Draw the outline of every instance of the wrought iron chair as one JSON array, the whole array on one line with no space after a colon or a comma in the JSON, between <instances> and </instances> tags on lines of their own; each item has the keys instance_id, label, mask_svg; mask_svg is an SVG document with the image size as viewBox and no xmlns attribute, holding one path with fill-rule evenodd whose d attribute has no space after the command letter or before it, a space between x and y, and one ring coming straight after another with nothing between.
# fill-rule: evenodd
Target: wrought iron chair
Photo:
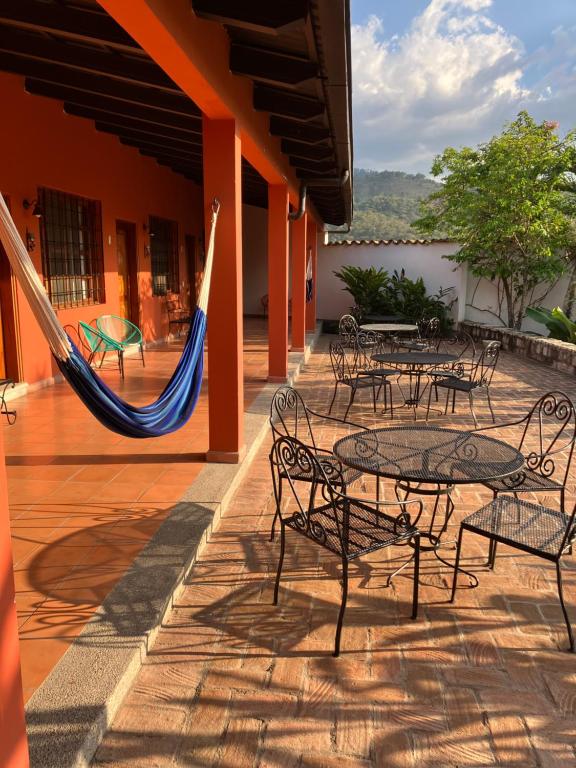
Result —
<instances>
[{"instance_id":1,"label":"wrought iron chair","mask_svg":"<svg viewBox=\"0 0 576 768\"><path fill-rule=\"evenodd\" d=\"M132 347L138 347L142 364L145 367L143 338L140 330L137 326L126 319L115 315L102 315L96 319L97 328L104 337L113 342L120 345L124 353Z\"/></svg>"},{"instance_id":2,"label":"wrought iron chair","mask_svg":"<svg viewBox=\"0 0 576 768\"><path fill-rule=\"evenodd\" d=\"M6 378L0 378L0 414L5 414L8 424L11 425L15 423L17 416L16 410L8 408L6 399L6 395L8 388L15 388L15 383L12 379Z\"/></svg>"},{"instance_id":3,"label":"wrought iron chair","mask_svg":"<svg viewBox=\"0 0 576 768\"><path fill-rule=\"evenodd\" d=\"M358 368L358 348L356 343L351 349L345 349L341 343L330 342L329 350L332 368L335 379L334 391L328 414L331 414L338 390L338 386L341 385L349 388L350 394L348 405L343 420L346 421L350 408L354 401L357 391L361 389L372 389L373 409L376 413L376 403L382 384L382 379L370 371L365 373Z\"/></svg>"},{"instance_id":4,"label":"wrought iron chair","mask_svg":"<svg viewBox=\"0 0 576 768\"><path fill-rule=\"evenodd\" d=\"M440 319L436 317L426 319L422 319L417 322L418 330L417 336L410 338L396 336L393 340L393 345L394 349L405 349L409 351L421 351L426 352L433 351L437 351L440 341Z\"/></svg>"},{"instance_id":5,"label":"wrought iron chair","mask_svg":"<svg viewBox=\"0 0 576 768\"><path fill-rule=\"evenodd\" d=\"M184 328L187 332L193 320L193 312L183 306L179 294L170 293L166 295L166 308L168 317L169 331L175 326L179 336Z\"/></svg>"},{"instance_id":6,"label":"wrought iron chair","mask_svg":"<svg viewBox=\"0 0 576 768\"><path fill-rule=\"evenodd\" d=\"M451 374L443 378L435 378L433 386L429 390L426 418L428 421L431 401L432 389L446 389L446 402L444 414L447 413L450 396L452 392L452 413L455 412L456 393L461 392L468 395L470 408L476 428L478 423L474 409L474 394L480 390L485 390L493 423L495 421L495 417L491 402L489 388L497 363L501 346L499 341L492 341L487 343L478 358L471 363L467 364L461 362L456 366Z\"/></svg>"},{"instance_id":7,"label":"wrought iron chair","mask_svg":"<svg viewBox=\"0 0 576 768\"><path fill-rule=\"evenodd\" d=\"M336 417L320 414L307 407L300 393L292 387L285 385L277 389L273 396L270 407L270 424L274 440L284 437L290 437L298 440L307 446L313 454L321 459L327 469L331 463L340 468L340 462L330 450L319 448L315 438L312 426L313 421L328 421L341 424L345 423L363 429L361 425L355 425L350 422L344 422ZM342 475L343 486L344 490L363 475L360 471L349 468L342 468ZM302 472L297 479L302 482L314 483L314 475L309 472ZM282 496L282 481L285 477L280 470L279 475L278 492L280 500ZM270 540L274 540L275 528L278 516L276 511L271 528Z\"/></svg>"},{"instance_id":8,"label":"wrought iron chair","mask_svg":"<svg viewBox=\"0 0 576 768\"><path fill-rule=\"evenodd\" d=\"M440 339L437 350L438 352L452 354L457 356L456 360L451 362L435 366L427 371L427 375L432 379L432 385L434 388L436 401L438 399L438 394L437 390L434 386L436 379L445 377L451 375L456 375L460 377L465 374L466 370L471 368L476 358L477 351L473 337L464 329L455 330L447 337Z\"/></svg>"},{"instance_id":9,"label":"wrought iron chair","mask_svg":"<svg viewBox=\"0 0 576 768\"><path fill-rule=\"evenodd\" d=\"M383 335L373 331L364 331L360 330L357 334L356 339L356 368L359 374L368 374L378 378L384 390L384 409L388 410L388 401L389 399L390 414L392 419L394 414L393 409L392 388L389 378L398 376L399 372L397 368L387 368L373 359L374 355L385 351L386 343Z\"/></svg>"},{"instance_id":10,"label":"wrought iron chair","mask_svg":"<svg viewBox=\"0 0 576 768\"><path fill-rule=\"evenodd\" d=\"M568 476L573 456L576 434L576 408L568 395L559 391L551 391L539 398L526 415L520 419L482 428L478 431L483 431L521 426L522 430L517 447L525 457L525 466L519 473L483 484L492 491L495 499L500 493L511 493L515 495L523 493L537 493L541 492L559 494L559 506L561 511L565 513L565 495ZM497 545L495 539L490 546L488 564L493 569Z\"/></svg>"},{"instance_id":11,"label":"wrought iron chair","mask_svg":"<svg viewBox=\"0 0 576 768\"><path fill-rule=\"evenodd\" d=\"M105 359L108 352L114 352L117 357L117 364L122 378L124 378L123 349L119 343L107 337L91 324L79 320L79 327L85 340L85 344L90 351L87 357L87 361L89 365L94 365L97 357L99 354L98 368L102 368Z\"/></svg>"},{"instance_id":12,"label":"wrought iron chair","mask_svg":"<svg viewBox=\"0 0 576 768\"><path fill-rule=\"evenodd\" d=\"M342 316L339 321L339 342L345 347L353 347L356 343L356 337L359 330L358 324L354 316L350 314Z\"/></svg>"},{"instance_id":13,"label":"wrought iron chair","mask_svg":"<svg viewBox=\"0 0 576 768\"><path fill-rule=\"evenodd\" d=\"M489 539L491 543L498 542L555 563L559 598L568 634L570 651L574 652L574 638L563 595L561 569L561 557L569 552L576 536L576 527L575 523L576 505L569 516L562 510L555 510L545 506L524 501L512 496L503 494L497 496L492 502L464 519L461 524L458 540L451 597L451 602L454 601L457 584L457 578L463 535L464 531L469 531Z\"/></svg>"},{"instance_id":14,"label":"wrought iron chair","mask_svg":"<svg viewBox=\"0 0 576 768\"><path fill-rule=\"evenodd\" d=\"M415 507L416 518L422 509L422 501L417 499L403 501L385 502L354 498L345 493L342 466L332 461L326 462L297 439L282 437L275 441L270 454L270 460L277 511L281 526L281 539L280 554L274 592L274 604L278 605L278 595L285 550L286 527L293 530L340 557L342 566L342 597L335 635L334 657L339 655L341 634L347 600L349 563L360 556L391 545L411 544L414 548L414 576L411 618L417 618L419 565L420 533L412 523L408 509L411 504ZM298 495L295 483L304 471L314 478L306 498ZM291 494L288 503L279 494L279 483L281 476L288 479ZM401 510L395 516L383 511L391 508ZM322 488L322 499L318 499L313 487Z\"/></svg>"}]
</instances>

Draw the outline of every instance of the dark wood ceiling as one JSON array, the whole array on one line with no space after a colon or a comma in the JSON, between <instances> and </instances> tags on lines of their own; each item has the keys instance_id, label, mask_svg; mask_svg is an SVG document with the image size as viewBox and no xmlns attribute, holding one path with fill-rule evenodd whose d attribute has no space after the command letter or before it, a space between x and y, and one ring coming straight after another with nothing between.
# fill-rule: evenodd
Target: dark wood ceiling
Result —
<instances>
[{"instance_id":1,"label":"dark wood ceiling","mask_svg":"<svg viewBox=\"0 0 576 768\"><path fill-rule=\"evenodd\" d=\"M93 120L98 130L118 136L120 141L199 184L202 180L202 124L200 110L146 53L94 0L0 0L0 69L24 76L26 91L62 101L66 113ZM325 223L340 224L349 220L349 202L334 181L348 165L338 155L338 140L323 91L323 73L316 46L317 34L311 0L287 0L239 2L235 0L191 0L196 15L224 24L230 37L230 68L235 74L251 78L254 83L254 108L270 114L270 134L281 137L281 148L300 179L313 181L309 194ZM247 162L243 160L243 200L264 207L267 203L267 182Z\"/></svg>"}]
</instances>

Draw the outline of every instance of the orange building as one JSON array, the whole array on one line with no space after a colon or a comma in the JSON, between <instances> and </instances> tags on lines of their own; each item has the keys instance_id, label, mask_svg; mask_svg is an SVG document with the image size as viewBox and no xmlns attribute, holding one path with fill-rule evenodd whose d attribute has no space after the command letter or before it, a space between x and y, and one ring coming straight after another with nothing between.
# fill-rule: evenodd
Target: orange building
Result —
<instances>
[{"instance_id":1,"label":"orange building","mask_svg":"<svg viewBox=\"0 0 576 768\"><path fill-rule=\"evenodd\" d=\"M0 189L63 325L89 322L101 314L119 314L140 325L147 343L165 339L170 332L168 295L175 293L183 307L193 306L202 269L206 218L214 196L222 202L209 307L209 461L239 462L244 452L242 338L244 300L242 243L261 236L254 227L267 226L267 256L260 270L267 275L269 379L285 381L289 347L303 350L306 330L315 327L315 298L306 304L306 271L309 258L315 271L316 241L325 224L344 225L351 221L351 137L349 9L347 0L289 0L238 2L216 0L7 0L0 4ZM5 482L0 488L0 766L26 766ZM58 371L0 245L0 376L31 387L50 382ZM260 211L244 224L246 206ZM291 298L291 340L288 334L288 294ZM0 445L0 471L5 460Z\"/></svg>"}]
</instances>

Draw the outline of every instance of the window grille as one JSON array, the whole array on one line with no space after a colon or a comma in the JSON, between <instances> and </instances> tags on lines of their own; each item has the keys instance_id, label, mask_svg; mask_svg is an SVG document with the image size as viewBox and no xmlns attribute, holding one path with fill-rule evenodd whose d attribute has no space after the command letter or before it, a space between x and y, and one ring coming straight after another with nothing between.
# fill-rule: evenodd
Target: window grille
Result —
<instances>
[{"instance_id":1,"label":"window grille","mask_svg":"<svg viewBox=\"0 0 576 768\"><path fill-rule=\"evenodd\" d=\"M100 202L40 187L37 201L42 208L41 228L42 265L45 285L52 304L56 307L72 307L105 302L102 236L101 207Z\"/></svg>"},{"instance_id":2,"label":"window grille","mask_svg":"<svg viewBox=\"0 0 576 768\"><path fill-rule=\"evenodd\" d=\"M151 258L151 266L153 295L165 295L170 292L179 293L178 238L177 223L166 219L150 216L149 223Z\"/></svg>"}]
</instances>

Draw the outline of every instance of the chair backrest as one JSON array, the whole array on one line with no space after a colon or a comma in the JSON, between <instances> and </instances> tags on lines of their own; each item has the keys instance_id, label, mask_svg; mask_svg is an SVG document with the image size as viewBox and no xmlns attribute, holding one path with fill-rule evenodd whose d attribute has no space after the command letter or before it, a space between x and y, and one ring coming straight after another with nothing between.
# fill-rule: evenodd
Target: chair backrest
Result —
<instances>
[{"instance_id":1,"label":"chair backrest","mask_svg":"<svg viewBox=\"0 0 576 768\"><path fill-rule=\"evenodd\" d=\"M383 352L385 344L384 337L379 333L372 331L367 331L359 330L356 336L355 342L356 360L356 367L364 369L369 369L377 365L381 365L372 361L372 355Z\"/></svg>"},{"instance_id":2,"label":"chair backrest","mask_svg":"<svg viewBox=\"0 0 576 768\"><path fill-rule=\"evenodd\" d=\"M340 552L343 548L344 534L342 523L337 512L337 501L344 488L343 469L339 461L332 457L329 462L314 454L310 448L300 441L290 437L282 436L275 440L270 453L270 461L276 500L286 504L297 528L331 549L335 549L334 545L330 546L330 538L336 537L340 542ZM319 506L318 489L320 487L324 502L323 517L324 525L320 519L310 520L310 514L316 502ZM283 493L282 498L279 492L281 477L287 481L291 494ZM311 483L297 483L304 473ZM278 503L279 515L283 516L282 504Z\"/></svg>"},{"instance_id":3,"label":"chair backrest","mask_svg":"<svg viewBox=\"0 0 576 768\"><path fill-rule=\"evenodd\" d=\"M126 319L115 315L103 315L98 317L96 322L98 329L102 335L115 342L123 346L127 346L142 343L142 333L138 327Z\"/></svg>"},{"instance_id":4,"label":"chair backrest","mask_svg":"<svg viewBox=\"0 0 576 768\"><path fill-rule=\"evenodd\" d=\"M282 386L274 393L270 407L270 423L275 439L283 436L294 438L305 444L311 446L315 449L316 445L307 409L299 392L290 386Z\"/></svg>"},{"instance_id":5,"label":"chair backrest","mask_svg":"<svg viewBox=\"0 0 576 768\"><path fill-rule=\"evenodd\" d=\"M356 377L357 359L357 349L356 344L351 348L346 348L339 342L330 342L329 351L333 373L337 381L347 382Z\"/></svg>"},{"instance_id":6,"label":"chair backrest","mask_svg":"<svg viewBox=\"0 0 576 768\"><path fill-rule=\"evenodd\" d=\"M491 382L498 361L501 345L500 341L488 341L485 345L477 360L473 366L471 371L470 380L478 386L488 386Z\"/></svg>"},{"instance_id":7,"label":"chair backrest","mask_svg":"<svg viewBox=\"0 0 576 768\"><path fill-rule=\"evenodd\" d=\"M359 327L357 322L353 315L348 314L341 317L339 323L339 329L340 343L347 346L352 346L355 342L356 336L359 330Z\"/></svg>"},{"instance_id":8,"label":"chair backrest","mask_svg":"<svg viewBox=\"0 0 576 768\"><path fill-rule=\"evenodd\" d=\"M423 318L417 323L419 336L421 339L432 340L438 338L440 331L440 320L436 316L431 318Z\"/></svg>"},{"instance_id":9,"label":"chair backrest","mask_svg":"<svg viewBox=\"0 0 576 768\"><path fill-rule=\"evenodd\" d=\"M93 354L97 352L116 351L121 350L122 346L117 342L103 334L95 327L83 321L79 321L79 327L82 332L88 346Z\"/></svg>"},{"instance_id":10,"label":"chair backrest","mask_svg":"<svg viewBox=\"0 0 576 768\"><path fill-rule=\"evenodd\" d=\"M477 351L475 343L473 338L466 330L460 329L452 332L450 336L441 340L440 345L443 351L453 354L457 354L459 360L466 358L469 360L475 360Z\"/></svg>"},{"instance_id":11,"label":"chair backrest","mask_svg":"<svg viewBox=\"0 0 576 768\"><path fill-rule=\"evenodd\" d=\"M553 477L565 487L574 449L576 434L576 409L568 395L559 391L550 391L537 400L526 416L517 423L525 423L518 447L524 455L527 467L547 478Z\"/></svg>"}]
</instances>

